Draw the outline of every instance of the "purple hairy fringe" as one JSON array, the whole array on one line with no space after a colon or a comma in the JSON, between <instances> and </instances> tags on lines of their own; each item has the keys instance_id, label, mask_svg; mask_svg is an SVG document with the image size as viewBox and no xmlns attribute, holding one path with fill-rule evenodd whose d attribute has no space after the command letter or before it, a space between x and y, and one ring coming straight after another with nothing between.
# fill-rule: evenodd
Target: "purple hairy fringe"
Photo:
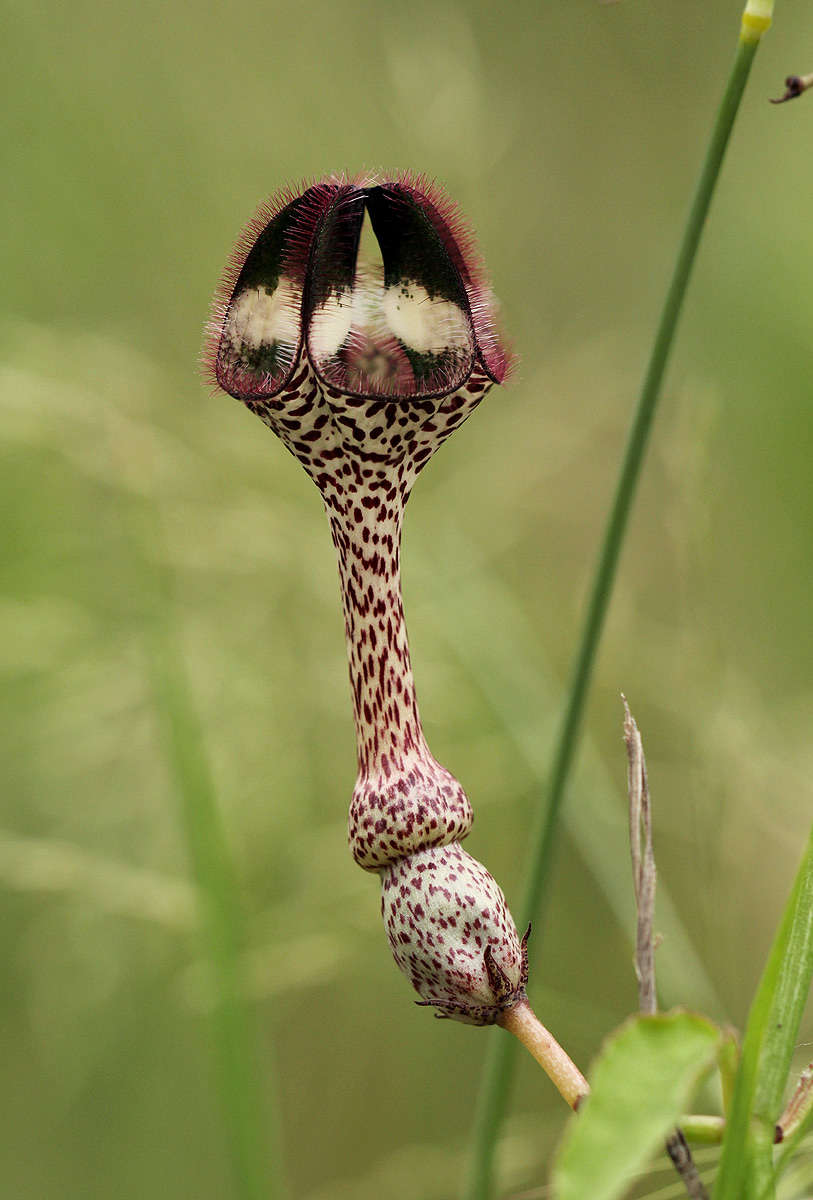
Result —
<instances>
[{"instance_id":1,"label":"purple hairy fringe","mask_svg":"<svg viewBox=\"0 0 813 1200\"><path fill-rule=\"evenodd\" d=\"M260 205L239 236L216 289L206 327L201 366L205 380L214 390L221 388L245 401L265 400L278 394L289 382L299 360L308 323L309 281L319 234L333 211L340 243L329 252L328 265L355 251L356 245L341 243L344 216L335 210L358 201L369 188L380 187L394 200L419 209L430 223L459 278L468 303L476 360L492 383L505 382L515 365L514 355L506 349L497 326L494 301L471 228L458 207L437 183L416 172L403 171L391 175L338 173L316 181L282 188ZM298 291L298 308L290 314L298 329L298 342L292 348L289 362L276 374L258 372L220 359L221 340L240 275L260 236L289 209L293 209L290 225L284 233L279 270ZM424 398L441 396L461 384L460 372L441 364L417 385L402 349L394 338L381 337L375 348L392 357L392 376L380 382L366 378L361 392L354 385L353 369L336 358L324 374L315 366L324 385L350 395L377 394L390 399L407 399L418 393ZM348 360L362 359L371 347L353 330L348 341Z\"/></svg>"},{"instance_id":2,"label":"purple hairy fringe","mask_svg":"<svg viewBox=\"0 0 813 1200\"><path fill-rule=\"evenodd\" d=\"M436 181L423 174L405 170L396 174L392 181L387 181L382 185L404 197L423 210L431 222L459 273L468 298L480 360L492 382L502 384L508 380L516 366L516 356L504 344L504 337L498 329L494 303L484 262L471 226L459 207Z\"/></svg>"}]
</instances>

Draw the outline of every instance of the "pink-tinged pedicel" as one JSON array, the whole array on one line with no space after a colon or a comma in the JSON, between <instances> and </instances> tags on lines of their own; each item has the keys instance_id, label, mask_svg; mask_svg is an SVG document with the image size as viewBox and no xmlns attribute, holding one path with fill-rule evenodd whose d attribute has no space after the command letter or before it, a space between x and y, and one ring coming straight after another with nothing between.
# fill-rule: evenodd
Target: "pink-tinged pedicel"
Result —
<instances>
[{"instance_id":1,"label":"pink-tinged pedicel","mask_svg":"<svg viewBox=\"0 0 813 1200\"><path fill-rule=\"evenodd\" d=\"M401 596L400 547L404 507L417 476L441 444L467 419L493 384L503 381L511 363L496 330L493 300L469 232L456 209L439 190L420 177L404 174L391 179L332 177L296 193L284 192L259 212L238 245L215 300L206 353L208 378L257 413L302 465L321 492L338 558L357 746L358 775L350 807L348 835L356 863L382 875L384 912L393 953L426 1002L437 1005L440 1014L479 1024L491 1023L523 994L525 953L496 882L458 843L472 828L472 808L458 781L434 759L425 741L418 711ZM377 267L358 262L363 222L367 220L378 242L382 263ZM430 914L407 925L402 891L414 882L413 913Z\"/></svg>"},{"instance_id":2,"label":"pink-tinged pedicel","mask_svg":"<svg viewBox=\"0 0 813 1200\"><path fill-rule=\"evenodd\" d=\"M436 1007L438 1014L476 1025L493 1024L501 1012L522 998L527 977L527 956L500 888L484 867L455 842L449 845L427 849L398 860L382 872L382 912L394 958L426 1003Z\"/></svg>"}]
</instances>

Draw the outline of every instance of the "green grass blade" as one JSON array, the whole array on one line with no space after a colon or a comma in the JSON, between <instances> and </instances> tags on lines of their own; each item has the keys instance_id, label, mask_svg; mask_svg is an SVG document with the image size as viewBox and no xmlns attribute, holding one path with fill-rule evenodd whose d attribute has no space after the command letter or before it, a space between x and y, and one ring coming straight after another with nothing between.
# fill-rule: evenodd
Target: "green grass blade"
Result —
<instances>
[{"instance_id":1,"label":"green grass blade","mask_svg":"<svg viewBox=\"0 0 813 1200\"><path fill-rule=\"evenodd\" d=\"M744 1197L770 1197L773 1188L771 1163L774 1127L782 1106L782 1099L798 1029L813 977L813 830L749 1014L742 1053L714 1194L714 1200L740 1200Z\"/></svg>"},{"instance_id":2,"label":"green grass blade","mask_svg":"<svg viewBox=\"0 0 813 1200\"><path fill-rule=\"evenodd\" d=\"M754 1103L754 1114L757 1119L771 1125L771 1132L780 1113L798 1031L813 979L813 830L811 830L807 851L799 871L793 915L787 945L781 960L769 1018L763 1039Z\"/></svg>"},{"instance_id":3,"label":"green grass blade","mask_svg":"<svg viewBox=\"0 0 813 1200\"><path fill-rule=\"evenodd\" d=\"M204 740L174 638L159 631L153 639L152 670L156 706L162 726L168 761L180 801L187 845L199 895L202 933L212 976L214 999L211 1014L218 1086L229 1146L236 1196L241 1200L277 1200L283 1196L280 1171L269 1163L267 1148L273 1129L266 1112L266 1096L258 1077L259 1053L245 994L240 955L243 942L243 922L233 868L219 813Z\"/></svg>"},{"instance_id":4,"label":"green grass blade","mask_svg":"<svg viewBox=\"0 0 813 1200\"><path fill-rule=\"evenodd\" d=\"M540 909L547 892L564 796L575 754L588 691L630 513L660 393L661 386L697 251L733 126L759 41L741 39L710 137L650 355L598 557L582 632L571 674L563 716L554 751L546 804L540 807L538 823L531 840L530 864L524 901L518 915L520 928L532 920L540 924ZM514 1047L508 1039L492 1039L475 1117L472 1165L465 1191L465 1200L487 1200L492 1192L493 1159L502 1116L509 1091Z\"/></svg>"},{"instance_id":5,"label":"green grass blade","mask_svg":"<svg viewBox=\"0 0 813 1200\"><path fill-rule=\"evenodd\" d=\"M236 1200L284 1200L286 1193L283 1178L277 1106L271 1103L273 1080L259 1080L260 1053L243 974L244 921L236 874L220 814L202 726L197 714L180 646L180 633L174 621L175 605L169 572L163 567L162 532L158 513L145 506L131 506L124 515L136 560L141 564L148 604L144 619L148 666L159 730L180 809L181 820L198 900L200 936L210 972L212 993L211 1018L217 1087L226 1133Z\"/></svg>"},{"instance_id":6,"label":"green grass blade","mask_svg":"<svg viewBox=\"0 0 813 1200\"><path fill-rule=\"evenodd\" d=\"M206 757L203 735L195 715L182 667L167 639L163 637L152 657L153 686L171 773L180 799L188 850L200 900L200 920L215 993L211 1016L217 1068L217 1082L227 1133L236 1194L242 1200L281 1196L266 1159L267 1126L264 1097L257 1077L258 1057L245 997L241 972L242 921L235 880Z\"/></svg>"}]
</instances>

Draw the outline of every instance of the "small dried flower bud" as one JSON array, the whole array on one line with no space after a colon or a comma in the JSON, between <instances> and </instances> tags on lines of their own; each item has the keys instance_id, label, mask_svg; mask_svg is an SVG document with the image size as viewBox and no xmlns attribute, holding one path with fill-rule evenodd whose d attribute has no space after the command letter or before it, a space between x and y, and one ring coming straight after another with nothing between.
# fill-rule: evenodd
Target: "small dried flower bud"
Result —
<instances>
[{"instance_id":1,"label":"small dried flower bud","mask_svg":"<svg viewBox=\"0 0 813 1200\"><path fill-rule=\"evenodd\" d=\"M488 871L456 842L429 848L398 861L382 872L382 911L393 956L422 998L422 1003L436 1007L438 1016L450 1017L472 1025L495 1024L501 1013L523 999L527 975L526 938L520 939L500 888Z\"/></svg>"}]
</instances>

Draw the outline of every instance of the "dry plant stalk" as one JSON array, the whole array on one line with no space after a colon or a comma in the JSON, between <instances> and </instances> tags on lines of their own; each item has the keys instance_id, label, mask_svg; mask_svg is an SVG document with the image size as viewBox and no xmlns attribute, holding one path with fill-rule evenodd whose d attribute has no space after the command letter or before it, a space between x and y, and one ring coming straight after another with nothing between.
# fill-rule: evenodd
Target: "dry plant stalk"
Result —
<instances>
[{"instance_id":1,"label":"dry plant stalk","mask_svg":"<svg viewBox=\"0 0 813 1200\"><path fill-rule=\"evenodd\" d=\"M657 944L653 931L657 875L652 840L651 808L646 763L640 731L630 711L626 698L622 696L625 711L624 734L628 760L628 779L630 846L637 915L635 968L638 981L639 1009L643 1014L654 1015L657 1011L657 994L655 970L655 951ZM677 1128L667 1137L666 1150L691 1200L708 1200L708 1192L699 1175L689 1147L681 1130Z\"/></svg>"},{"instance_id":2,"label":"dry plant stalk","mask_svg":"<svg viewBox=\"0 0 813 1200\"><path fill-rule=\"evenodd\" d=\"M813 87L813 73L805 75L790 75L786 77L785 82L786 91L782 96L771 100L771 104L781 104L793 99L799 98L803 93Z\"/></svg>"},{"instance_id":3,"label":"dry plant stalk","mask_svg":"<svg viewBox=\"0 0 813 1200\"><path fill-rule=\"evenodd\" d=\"M775 1137L777 1144L783 1141L797 1129L801 1124L809 1119L810 1112L813 1108L813 1063L810 1063L801 1073L795 1089L777 1123Z\"/></svg>"},{"instance_id":4,"label":"dry plant stalk","mask_svg":"<svg viewBox=\"0 0 813 1200\"><path fill-rule=\"evenodd\" d=\"M622 696L625 710L624 733L628 759L628 784L630 845L637 916L635 966L639 992L639 1008L642 1013L653 1014L657 1013L657 1000L654 959L655 945L653 930L655 898L657 877L652 841L651 812L646 765L640 732L627 704L626 698Z\"/></svg>"}]
</instances>

